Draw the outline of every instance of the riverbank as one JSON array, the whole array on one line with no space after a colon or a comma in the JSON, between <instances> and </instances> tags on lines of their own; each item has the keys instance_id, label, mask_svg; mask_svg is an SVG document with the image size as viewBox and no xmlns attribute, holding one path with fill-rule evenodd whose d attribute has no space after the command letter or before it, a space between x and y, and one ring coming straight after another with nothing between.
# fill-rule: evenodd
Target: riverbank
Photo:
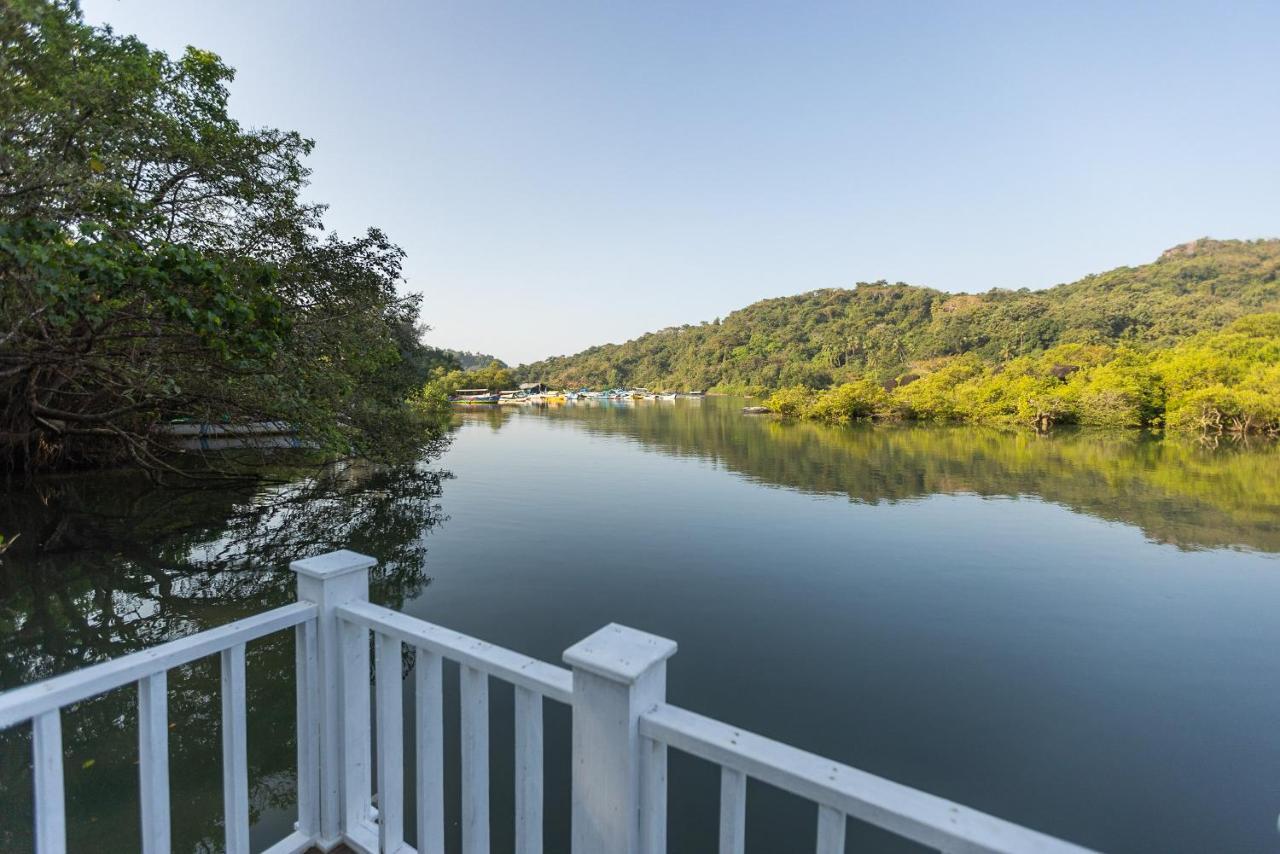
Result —
<instances>
[{"instance_id":1,"label":"riverbank","mask_svg":"<svg viewBox=\"0 0 1280 854\"><path fill-rule=\"evenodd\" d=\"M883 383L868 377L823 390L795 386L774 391L763 403L770 411L789 417L841 424L863 419L1015 425L1044 430L1063 424L1106 427L1160 429L1183 434L1280 436L1280 313L1245 317L1220 332L1199 335L1172 347L1147 351L1096 344L1069 344L1005 362L988 363L971 354L921 363L916 370Z\"/></svg>"}]
</instances>

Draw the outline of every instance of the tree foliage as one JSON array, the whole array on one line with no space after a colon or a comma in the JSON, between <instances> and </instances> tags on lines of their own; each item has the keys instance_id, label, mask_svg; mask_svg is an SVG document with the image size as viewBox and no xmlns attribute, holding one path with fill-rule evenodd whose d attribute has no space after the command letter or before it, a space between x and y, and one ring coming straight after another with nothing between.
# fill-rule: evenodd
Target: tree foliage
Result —
<instances>
[{"instance_id":1,"label":"tree foliage","mask_svg":"<svg viewBox=\"0 0 1280 854\"><path fill-rule=\"evenodd\" d=\"M0 393L0 463L30 471L60 465L131 461L152 471L174 470L152 427L174 418L216 422L283 420L328 452L393 453L422 443L435 429L406 399L441 361L420 344L417 301L397 294L403 252L375 228L353 241L322 233L322 207L301 200L312 142L292 131L244 127L228 114L228 89L233 73L214 53L190 47L179 59L150 49L137 39L86 25L74 1L10 0L0 6Z\"/></svg>"},{"instance_id":2,"label":"tree foliage","mask_svg":"<svg viewBox=\"0 0 1280 854\"><path fill-rule=\"evenodd\" d=\"M445 349L440 352L456 362L456 367L465 371L486 368L495 363L504 368L509 367L505 362L489 354L476 352Z\"/></svg>"}]
</instances>

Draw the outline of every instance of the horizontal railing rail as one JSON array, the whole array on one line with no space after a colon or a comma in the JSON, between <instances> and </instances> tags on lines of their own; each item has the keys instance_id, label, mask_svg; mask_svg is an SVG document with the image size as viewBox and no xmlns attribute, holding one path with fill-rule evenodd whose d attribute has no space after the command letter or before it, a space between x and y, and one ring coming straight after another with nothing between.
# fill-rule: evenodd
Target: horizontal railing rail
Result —
<instances>
[{"instance_id":1,"label":"horizontal railing rail","mask_svg":"<svg viewBox=\"0 0 1280 854\"><path fill-rule=\"evenodd\" d=\"M0 695L0 729L11 727L44 713L82 701L150 675L169 670L312 619L316 614L316 606L310 603L298 602L153 647L8 691Z\"/></svg>"},{"instance_id":2,"label":"horizontal railing rail","mask_svg":"<svg viewBox=\"0 0 1280 854\"><path fill-rule=\"evenodd\" d=\"M572 671L411 616L367 602L353 602L337 609L338 615L345 620L396 638L408 646L425 649L446 658L564 704L571 704L573 697Z\"/></svg>"},{"instance_id":3,"label":"horizontal railing rail","mask_svg":"<svg viewBox=\"0 0 1280 854\"><path fill-rule=\"evenodd\" d=\"M846 816L863 821L934 849L989 854L1084 854L1088 850L929 794L666 703L639 717L639 732L644 737L721 766L727 773L722 773L722 843L727 835L735 843L721 846L721 851L742 852L740 824L745 816L745 778L755 779L819 804L818 854L843 853Z\"/></svg>"}]
</instances>

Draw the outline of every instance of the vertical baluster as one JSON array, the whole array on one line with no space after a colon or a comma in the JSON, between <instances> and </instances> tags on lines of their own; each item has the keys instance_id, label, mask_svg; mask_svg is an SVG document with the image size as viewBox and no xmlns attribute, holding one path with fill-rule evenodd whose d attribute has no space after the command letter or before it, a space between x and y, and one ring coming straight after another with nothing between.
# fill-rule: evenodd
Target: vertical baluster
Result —
<instances>
[{"instance_id":1,"label":"vertical baluster","mask_svg":"<svg viewBox=\"0 0 1280 854\"><path fill-rule=\"evenodd\" d=\"M488 676L483 672L464 665L460 669L461 722L462 808L462 828L463 854L488 854L490 837L489 818L489 791Z\"/></svg>"},{"instance_id":2,"label":"vertical baluster","mask_svg":"<svg viewBox=\"0 0 1280 854\"><path fill-rule=\"evenodd\" d=\"M33 722L33 743L35 830L35 849L38 854L64 854L66 849L65 832L65 810L62 743L60 709L38 715Z\"/></svg>"},{"instance_id":3,"label":"vertical baluster","mask_svg":"<svg viewBox=\"0 0 1280 854\"><path fill-rule=\"evenodd\" d=\"M666 854L667 844L667 744L643 738L641 748L641 792L640 796L641 816L641 854Z\"/></svg>"},{"instance_id":4,"label":"vertical baluster","mask_svg":"<svg viewBox=\"0 0 1280 854\"><path fill-rule=\"evenodd\" d=\"M720 854L744 854L745 841L746 776L741 772L722 766L720 817L719 850Z\"/></svg>"},{"instance_id":5,"label":"vertical baluster","mask_svg":"<svg viewBox=\"0 0 1280 854\"><path fill-rule=\"evenodd\" d=\"M543 701L541 695L520 686L515 686L515 812L516 854L543 854Z\"/></svg>"},{"instance_id":6,"label":"vertical baluster","mask_svg":"<svg viewBox=\"0 0 1280 854\"><path fill-rule=\"evenodd\" d=\"M443 714L442 685L442 657L419 647L415 653L415 715L417 754L416 758L417 820L418 833L417 846L418 854L444 854Z\"/></svg>"},{"instance_id":7,"label":"vertical baluster","mask_svg":"<svg viewBox=\"0 0 1280 854\"><path fill-rule=\"evenodd\" d=\"M318 665L318 643L316 621L310 620L297 626L295 636L296 678L297 775L298 809L298 829L305 837L314 838L320 836L320 750L321 732L319 716L321 700L319 690Z\"/></svg>"},{"instance_id":8,"label":"vertical baluster","mask_svg":"<svg viewBox=\"0 0 1280 854\"><path fill-rule=\"evenodd\" d=\"M144 854L168 854L171 841L168 754L167 691L167 674L163 671L139 680L139 760L141 795L142 847Z\"/></svg>"},{"instance_id":9,"label":"vertical baluster","mask_svg":"<svg viewBox=\"0 0 1280 854\"><path fill-rule=\"evenodd\" d=\"M376 634L376 680L378 756L377 765L380 851L395 852L403 843L403 700L401 666L401 642L395 637Z\"/></svg>"},{"instance_id":10,"label":"vertical baluster","mask_svg":"<svg viewBox=\"0 0 1280 854\"><path fill-rule=\"evenodd\" d=\"M369 674L369 636L366 628L339 619L342 696L342 782L343 830L350 835L358 834L371 818L371 776L370 772L371 748Z\"/></svg>"},{"instance_id":11,"label":"vertical baluster","mask_svg":"<svg viewBox=\"0 0 1280 854\"><path fill-rule=\"evenodd\" d=\"M816 854L844 854L845 848L846 820L845 814L831 807L819 804L818 809L818 821Z\"/></svg>"},{"instance_id":12,"label":"vertical baluster","mask_svg":"<svg viewBox=\"0 0 1280 854\"><path fill-rule=\"evenodd\" d=\"M225 846L227 854L249 854L249 818L246 713L245 644L238 644L221 652L221 684L224 818L225 828Z\"/></svg>"}]
</instances>

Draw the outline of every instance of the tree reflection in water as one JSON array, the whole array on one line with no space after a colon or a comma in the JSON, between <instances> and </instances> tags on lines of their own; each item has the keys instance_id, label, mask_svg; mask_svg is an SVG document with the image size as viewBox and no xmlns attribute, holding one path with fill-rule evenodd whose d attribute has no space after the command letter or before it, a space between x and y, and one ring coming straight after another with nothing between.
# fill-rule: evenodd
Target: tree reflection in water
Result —
<instances>
[{"instance_id":1,"label":"tree reflection in water","mask_svg":"<svg viewBox=\"0 0 1280 854\"><path fill-rule=\"evenodd\" d=\"M270 487L240 485L192 491L157 488L142 478L116 473L58 478L0 497L5 533L22 532L0 563L0 689L15 687L294 601L294 575L286 568L291 560L344 547L378 556L370 589L373 600L397 608L427 586L425 532L443 520L438 501L446 474L420 465L393 468L344 463L295 476ZM68 836L71 850L132 849L138 845L136 693L124 687L64 711ZM178 851L221 850L220 702L217 660L211 659L169 672L170 740L174 848ZM294 802L294 649L292 632L283 632L247 646L251 803L257 845L288 833ZM30 728L23 725L0 734L0 850L31 849Z\"/></svg>"},{"instance_id":2,"label":"tree reflection in water","mask_svg":"<svg viewBox=\"0 0 1280 854\"><path fill-rule=\"evenodd\" d=\"M625 437L656 453L705 459L761 483L817 494L844 495L854 502L874 504L949 494L1013 497L1032 495L1090 516L1137 526L1151 540L1189 550L1228 547L1280 553L1280 530L1275 523L1275 507L1280 506L1280 443L1248 439L1211 447L1190 439L1163 439L1146 432L1061 429L1047 436L1010 429L894 423L838 427L741 415L742 400L711 398L705 400L611 405L577 405L464 413L467 419L484 422L496 431L513 418L541 417L565 428Z\"/></svg>"}]
</instances>

